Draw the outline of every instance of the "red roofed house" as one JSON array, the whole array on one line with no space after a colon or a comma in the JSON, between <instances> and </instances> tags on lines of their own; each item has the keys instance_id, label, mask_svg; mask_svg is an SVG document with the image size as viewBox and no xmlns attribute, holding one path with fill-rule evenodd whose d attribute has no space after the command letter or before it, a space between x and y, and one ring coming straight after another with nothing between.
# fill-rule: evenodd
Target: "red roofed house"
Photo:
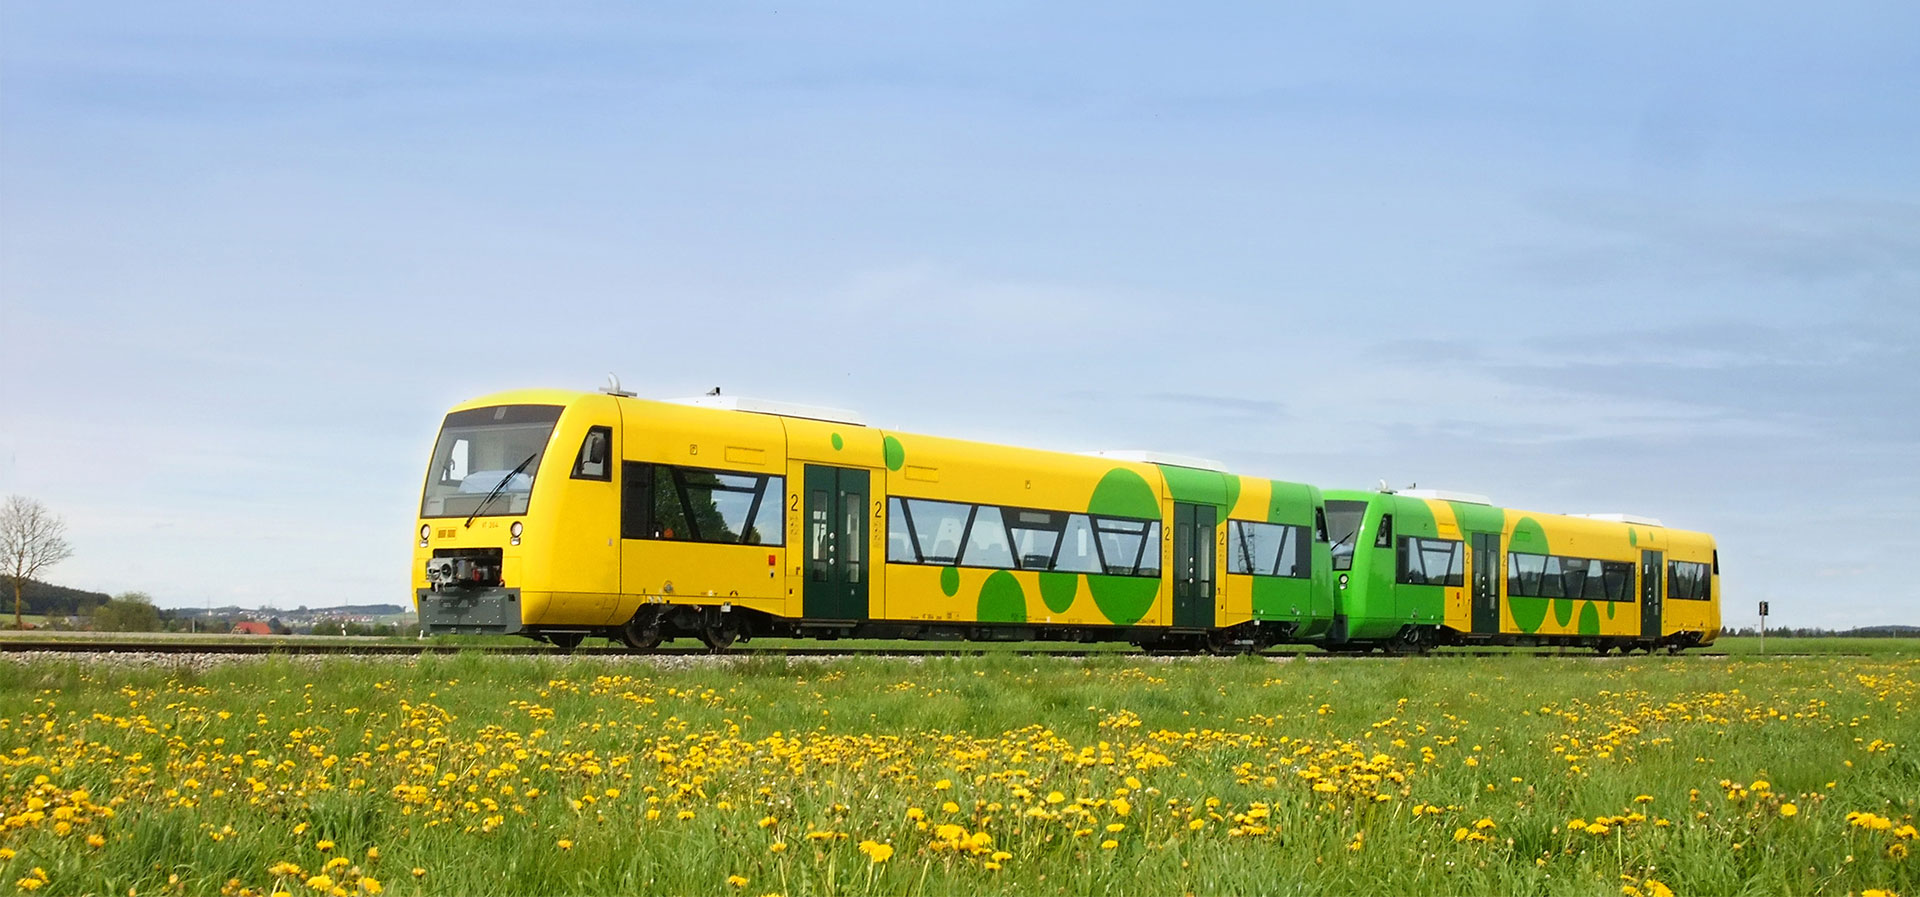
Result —
<instances>
[{"instance_id":1,"label":"red roofed house","mask_svg":"<svg viewBox=\"0 0 1920 897\"><path fill-rule=\"evenodd\" d=\"M269 635L273 634L267 623L258 621L243 621L235 624L232 630L233 634Z\"/></svg>"}]
</instances>

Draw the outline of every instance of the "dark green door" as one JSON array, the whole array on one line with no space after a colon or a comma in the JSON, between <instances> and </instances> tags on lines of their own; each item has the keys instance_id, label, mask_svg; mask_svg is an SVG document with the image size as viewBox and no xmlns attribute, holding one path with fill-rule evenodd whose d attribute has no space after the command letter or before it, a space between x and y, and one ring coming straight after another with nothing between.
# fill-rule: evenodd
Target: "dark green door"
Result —
<instances>
[{"instance_id":1,"label":"dark green door","mask_svg":"<svg viewBox=\"0 0 1920 897\"><path fill-rule=\"evenodd\" d=\"M805 545L806 558L802 608L807 619L865 619L868 614L868 585L866 547L868 539L867 506L870 479L868 471L807 464L804 477Z\"/></svg>"},{"instance_id":2,"label":"dark green door","mask_svg":"<svg viewBox=\"0 0 1920 897\"><path fill-rule=\"evenodd\" d=\"M1663 552L1643 549L1641 576L1641 591L1642 617L1641 634L1643 638L1656 639L1662 635L1661 613L1664 594Z\"/></svg>"},{"instance_id":3,"label":"dark green door","mask_svg":"<svg viewBox=\"0 0 1920 897\"><path fill-rule=\"evenodd\" d=\"M1499 633L1500 613L1500 583L1504 566L1500 543L1501 535L1497 533L1473 533L1472 538L1472 558L1474 571L1471 601L1471 632L1476 635L1493 635Z\"/></svg>"},{"instance_id":4,"label":"dark green door","mask_svg":"<svg viewBox=\"0 0 1920 897\"><path fill-rule=\"evenodd\" d=\"M1214 562L1213 553L1217 512L1213 506L1175 502L1174 506L1173 603L1173 625L1177 627L1205 628L1214 626Z\"/></svg>"}]
</instances>

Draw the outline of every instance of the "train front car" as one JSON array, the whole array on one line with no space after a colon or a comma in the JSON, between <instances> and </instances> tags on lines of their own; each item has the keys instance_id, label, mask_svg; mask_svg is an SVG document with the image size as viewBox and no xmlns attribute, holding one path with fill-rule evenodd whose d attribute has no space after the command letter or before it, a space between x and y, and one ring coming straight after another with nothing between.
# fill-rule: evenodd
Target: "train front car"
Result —
<instances>
[{"instance_id":1,"label":"train front car","mask_svg":"<svg viewBox=\"0 0 1920 897\"><path fill-rule=\"evenodd\" d=\"M1717 552L1710 535L1662 527L1659 521L1627 515L1563 515L1500 509L1479 496L1411 489L1401 493L1330 491L1325 494L1336 580L1337 617L1325 646L1332 650L1421 650L1439 644L1558 645L1593 647L1601 651L1664 648L1675 650L1712 642L1720 626Z\"/></svg>"},{"instance_id":2,"label":"train front car","mask_svg":"<svg viewBox=\"0 0 1920 897\"><path fill-rule=\"evenodd\" d=\"M618 567L593 553L618 523L619 497L614 486L611 436L620 415L611 397L559 391L533 390L494 395L460 405L447 414L432 451L417 522L413 584L421 628L431 634L524 634L571 648L601 620L549 614L549 607L576 604L565 599L575 595L597 608L619 588L610 575ZM529 628L529 620L550 624Z\"/></svg>"}]
</instances>

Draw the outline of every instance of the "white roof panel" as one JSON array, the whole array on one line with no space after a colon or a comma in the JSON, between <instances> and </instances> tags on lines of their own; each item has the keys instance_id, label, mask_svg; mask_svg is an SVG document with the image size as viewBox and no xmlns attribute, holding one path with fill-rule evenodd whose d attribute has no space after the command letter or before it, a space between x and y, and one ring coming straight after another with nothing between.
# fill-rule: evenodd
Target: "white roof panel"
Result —
<instances>
[{"instance_id":1,"label":"white roof panel","mask_svg":"<svg viewBox=\"0 0 1920 897\"><path fill-rule=\"evenodd\" d=\"M663 400L669 403L721 410L738 411L792 417L861 426L867 426L863 417L856 412L828 407L735 396L701 396L669 399Z\"/></svg>"},{"instance_id":2,"label":"white roof panel","mask_svg":"<svg viewBox=\"0 0 1920 897\"><path fill-rule=\"evenodd\" d=\"M1118 461L1156 464L1221 472L1227 472L1226 467L1223 463L1206 459L1161 452L1136 450L1104 450L1080 453L1089 456L1100 457Z\"/></svg>"},{"instance_id":3,"label":"white roof panel","mask_svg":"<svg viewBox=\"0 0 1920 897\"><path fill-rule=\"evenodd\" d=\"M1396 493L1402 496L1420 499L1435 500L1492 506L1493 502L1489 497L1477 494L1435 489L1407 489Z\"/></svg>"},{"instance_id":4,"label":"white roof panel","mask_svg":"<svg viewBox=\"0 0 1920 897\"><path fill-rule=\"evenodd\" d=\"M1664 525L1660 519L1639 515L1620 513L1588 513L1584 514L1569 514L1565 516L1598 520L1610 522L1635 524L1649 526L1660 527Z\"/></svg>"}]
</instances>

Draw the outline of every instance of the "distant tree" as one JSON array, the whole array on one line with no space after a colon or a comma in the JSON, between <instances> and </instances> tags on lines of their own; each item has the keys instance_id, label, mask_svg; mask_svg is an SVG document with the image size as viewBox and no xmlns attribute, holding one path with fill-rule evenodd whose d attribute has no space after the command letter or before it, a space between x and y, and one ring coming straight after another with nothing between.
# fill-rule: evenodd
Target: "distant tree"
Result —
<instances>
[{"instance_id":1,"label":"distant tree","mask_svg":"<svg viewBox=\"0 0 1920 897\"><path fill-rule=\"evenodd\" d=\"M72 550L64 538L64 523L41 503L22 496L10 495L0 509L0 573L11 578L14 596L15 628L23 628L21 593L25 582L43 570L71 556Z\"/></svg>"},{"instance_id":2,"label":"distant tree","mask_svg":"<svg viewBox=\"0 0 1920 897\"><path fill-rule=\"evenodd\" d=\"M93 628L97 631L124 632L152 632L161 630L161 615L148 595L140 592L128 592L117 596L95 611Z\"/></svg>"}]
</instances>

